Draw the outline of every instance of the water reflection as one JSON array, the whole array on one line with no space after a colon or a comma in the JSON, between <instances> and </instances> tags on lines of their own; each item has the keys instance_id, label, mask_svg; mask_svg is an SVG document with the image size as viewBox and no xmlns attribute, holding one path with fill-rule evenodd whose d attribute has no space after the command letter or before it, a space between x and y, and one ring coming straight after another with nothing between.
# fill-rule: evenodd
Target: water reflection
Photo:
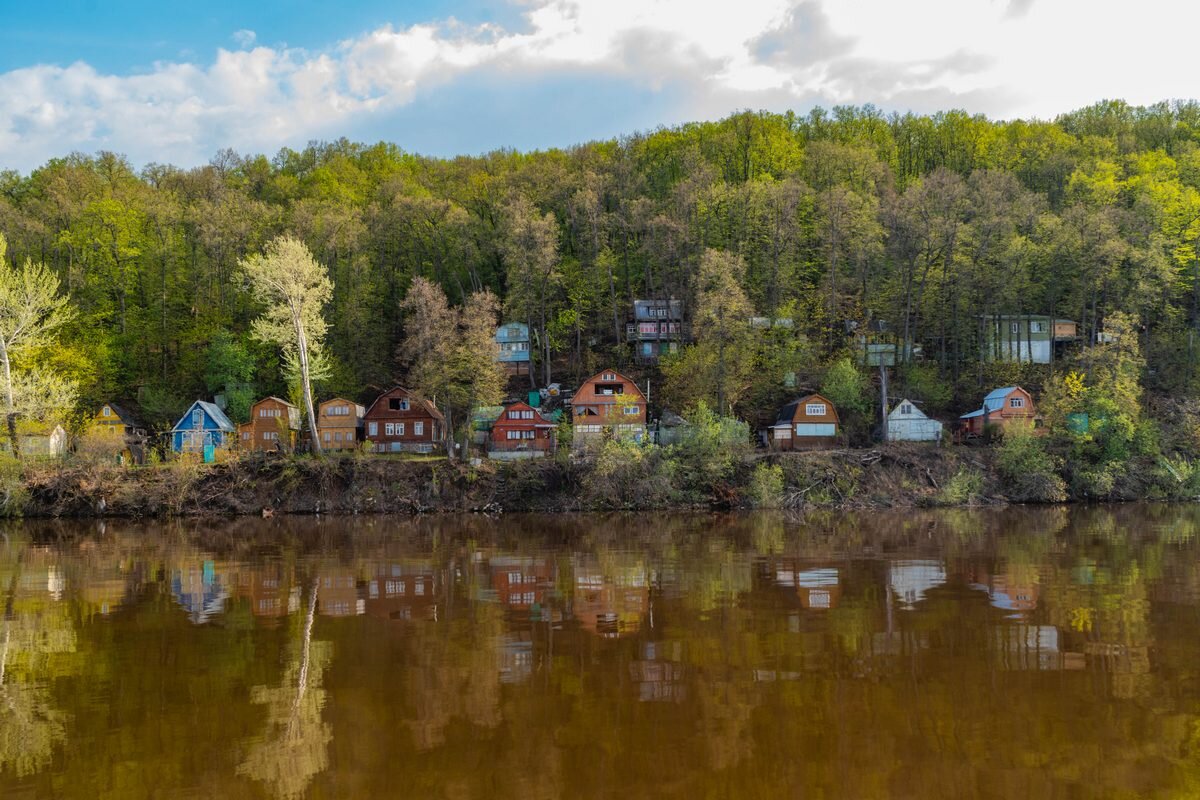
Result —
<instances>
[{"instance_id":1,"label":"water reflection","mask_svg":"<svg viewBox=\"0 0 1200 800\"><path fill-rule=\"evenodd\" d=\"M447 518L420 521L299 519L151 525L6 524L0 557L4 612L0 641L0 797L237 796L623 797L628 796L1046 797L1191 796L1200 785L1200 511L1183 506L889 515Z\"/></svg>"}]
</instances>

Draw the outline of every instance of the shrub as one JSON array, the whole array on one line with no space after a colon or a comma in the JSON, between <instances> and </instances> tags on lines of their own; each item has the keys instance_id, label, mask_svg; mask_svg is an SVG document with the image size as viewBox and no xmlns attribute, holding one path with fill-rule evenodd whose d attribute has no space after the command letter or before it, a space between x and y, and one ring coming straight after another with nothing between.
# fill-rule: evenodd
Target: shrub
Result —
<instances>
[{"instance_id":1,"label":"shrub","mask_svg":"<svg viewBox=\"0 0 1200 800\"><path fill-rule=\"evenodd\" d=\"M977 500L982 494L984 481L982 475L974 470L961 469L942 486L936 501L941 505L967 505Z\"/></svg>"},{"instance_id":2,"label":"shrub","mask_svg":"<svg viewBox=\"0 0 1200 800\"><path fill-rule=\"evenodd\" d=\"M1019 502L1060 502L1066 499L1065 485L1058 471L1058 463L1046 450L1042 440L1029 431L1019 428L1014 428L1005 432L1004 440L995 452L997 469L1005 485L1005 490L1010 499Z\"/></svg>"},{"instance_id":3,"label":"shrub","mask_svg":"<svg viewBox=\"0 0 1200 800\"><path fill-rule=\"evenodd\" d=\"M720 416L701 401L688 416L688 424L684 429L679 443L668 449L668 457L684 468L684 477L687 481L690 489L708 494L717 486L729 480L749 449L749 427L745 422L731 417Z\"/></svg>"},{"instance_id":4,"label":"shrub","mask_svg":"<svg viewBox=\"0 0 1200 800\"><path fill-rule=\"evenodd\" d=\"M746 492L752 506L756 508L776 508L782 506L785 484L783 469L778 465L761 463L755 467Z\"/></svg>"}]
</instances>

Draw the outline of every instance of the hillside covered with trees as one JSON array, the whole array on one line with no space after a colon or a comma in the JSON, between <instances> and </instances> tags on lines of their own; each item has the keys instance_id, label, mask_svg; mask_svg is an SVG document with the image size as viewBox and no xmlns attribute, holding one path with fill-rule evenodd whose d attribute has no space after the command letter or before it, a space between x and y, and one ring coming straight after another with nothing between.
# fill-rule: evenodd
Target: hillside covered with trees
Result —
<instances>
[{"instance_id":1,"label":"hillside covered with trees","mask_svg":"<svg viewBox=\"0 0 1200 800\"><path fill-rule=\"evenodd\" d=\"M870 107L815 110L807 115L752 113L558 150L437 159L410 154L394 144L317 143L270 157L221 152L206 166L188 170L154 163L137 172L120 154L67 155L26 174L0 172L0 222L12 263L41 262L58 277L74 311L57 346L36 353L42 369L78 380L83 408L116 398L134 400L160 425L197 397L229 388L235 414L264 393L297 396L277 350L251 335L260 308L237 266L282 233L297 236L328 270L332 288L318 392L367 400L408 373L413 361L410 287L421 277L442 288L454 313L486 288L503 308L501 318L529 322L538 344L533 382L574 381L603 366L631 362L623 331L634 297L680 298L695 342L664 362L656 379L655 403L683 410L700 402L760 422L797 388L843 386L867 428L872 412L863 376L849 366L847 324L880 321L921 348L922 357L897 369L895 388L921 399L931 413L951 414L977 406L981 388L1016 380L1056 397L1095 389L1136 427L1150 397L1187 405L1200 391L1196 370L1200 305L1200 106L1194 102L1138 107L1107 101L1046 122L994 121L958 112L888 116ZM981 315L1046 313L1078 321L1082 346L1071 363L1025 366L982 359ZM757 329L749 317L791 318L792 328ZM1184 437L1172 446L1194 456L1196 446ZM1059 384L1074 369L1083 384Z\"/></svg>"}]
</instances>

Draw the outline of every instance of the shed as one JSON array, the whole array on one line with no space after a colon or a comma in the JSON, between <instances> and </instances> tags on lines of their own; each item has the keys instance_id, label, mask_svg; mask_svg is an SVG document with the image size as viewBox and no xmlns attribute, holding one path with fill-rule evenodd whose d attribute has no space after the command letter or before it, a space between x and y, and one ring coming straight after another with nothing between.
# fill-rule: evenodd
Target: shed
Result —
<instances>
[{"instance_id":1,"label":"shed","mask_svg":"<svg viewBox=\"0 0 1200 800\"><path fill-rule=\"evenodd\" d=\"M930 418L911 401L906 398L901 400L889 414L887 418L887 441L937 441L942 437L943 423Z\"/></svg>"}]
</instances>

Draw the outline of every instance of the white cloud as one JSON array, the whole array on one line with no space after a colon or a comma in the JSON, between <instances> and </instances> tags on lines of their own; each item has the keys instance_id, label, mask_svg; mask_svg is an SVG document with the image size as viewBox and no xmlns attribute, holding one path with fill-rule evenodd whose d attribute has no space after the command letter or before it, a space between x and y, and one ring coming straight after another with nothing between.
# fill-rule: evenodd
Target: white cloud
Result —
<instances>
[{"instance_id":1,"label":"white cloud","mask_svg":"<svg viewBox=\"0 0 1200 800\"><path fill-rule=\"evenodd\" d=\"M246 29L241 29L233 33L232 38L241 48L247 48L256 43L257 36L254 31Z\"/></svg>"},{"instance_id":2,"label":"white cloud","mask_svg":"<svg viewBox=\"0 0 1200 800\"><path fill-rule=\"evenodd\" d=\"M1171 18L1174 22L1143 38L1117 2L1003 0L740 0L736 3L698 3L693 0L520 0L527 8L524 29L463 25L450 19L402 28L385 26L317 52L265 46L252 30L236 31L237 50L219 49L212 63L163 62L143 74L103 75L86 64L32 66L0 74L0 166L27 169L71 150L117 149L140 161L203 162L220 147L269 152L319 136L352 135L358 123L438 93L453 93L455 84L478 76L525 86L572 76L615 81L634 90L664 93L663 120L718 116L741 107L805 108L815 103L864 103L926 111L956 106L1000 116L1054 114L1110 96L1143 103L1191 92L1188 33L1200 13L1162 0L1142 0L1137 19ZM480 126L480 149L504 143L487 141L488 124L463 108L463 124ZM1113 58L1110 43L1120 41L1123 59ZM537 92L525 92L523 101L538 102Z\"/></svg>"}]
</instances>

